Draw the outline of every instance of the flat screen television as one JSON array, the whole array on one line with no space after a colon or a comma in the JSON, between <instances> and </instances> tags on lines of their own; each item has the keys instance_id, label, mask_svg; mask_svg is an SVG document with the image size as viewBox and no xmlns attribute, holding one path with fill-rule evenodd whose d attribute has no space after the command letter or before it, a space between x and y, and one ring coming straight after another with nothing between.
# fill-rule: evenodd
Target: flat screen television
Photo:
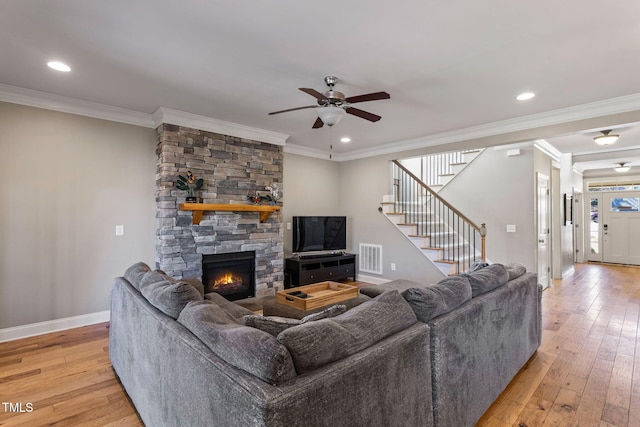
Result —
<instances>
[{"instance_id":1,"label":"flat screen television","mask_svg":"<svg viewBox=\"0 0 640 427\"><path fill-rule=\"evenodd\" d=\"M299 253L299 252L332 251L346 250L346 216L293 216L293 239L292 252Z\"/></svg>"}]
</instances>

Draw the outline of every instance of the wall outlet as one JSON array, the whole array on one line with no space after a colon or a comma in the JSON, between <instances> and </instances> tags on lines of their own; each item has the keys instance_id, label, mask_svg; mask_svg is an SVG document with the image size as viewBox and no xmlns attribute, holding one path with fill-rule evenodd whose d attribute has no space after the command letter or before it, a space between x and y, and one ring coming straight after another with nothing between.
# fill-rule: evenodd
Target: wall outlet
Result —
<instances>
[{"instance_id":1,"label":"wall outlet","mask_svg":"<svg viewBox=\"0 0 640 427\"><path fill-rule=\"evenodd\" d=\"M507 225L506 228L506 232L511 233L515 233L516 231L516 225Z\"/></svg>"},{"instance_id":2,"label":"wall outlet","mask_svg":"<svg viewBox=\"0 0 640 427\"><path fill-rule=\"evenodd\" d=\"M396 271L396 265L395 263L391 263L390 267L391 269L391 271Z\"/></svg>"},{"instance_id":3,"label":"wall outlet","mask_svg":"<svg viewBox=\"0 0 640 427\"><path fill-rule=\"evenodd\" d=\"M287 230L291 230L292 228L292 224L291 222L287 222L286 224L286 228Z\"/></svg>"},{"instance_id":4,"label":"wall outlet","mask_svg":"<svg viewBox=\"0 0 640 427\"><path fill-rule=\"evenodd\" d=\"M122 225L116 225L115 228L115 235L118 236L123 236L124 234L124 226Z\"/></svg>"}]
</instances>

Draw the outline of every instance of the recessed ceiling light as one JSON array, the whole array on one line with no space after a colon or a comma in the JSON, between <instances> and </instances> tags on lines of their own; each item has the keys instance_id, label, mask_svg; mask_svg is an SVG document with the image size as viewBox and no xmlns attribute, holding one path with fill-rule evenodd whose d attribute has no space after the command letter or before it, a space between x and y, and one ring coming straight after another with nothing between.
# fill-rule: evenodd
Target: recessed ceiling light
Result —
<instances>
[{"instance_id":1,"label":"recessed ceiling light","mask_svg":"<svg viewBox=\"0 0 640 427\"><path fill-rule=\"evenodd\" d=\"M47 63L48 64L46 65L55 70L63 72L67 72L71 71L71 68L67 65L61 62L57 61L51 61Z\"/></svg>"},{"instance_id":2,"label":"recessed ceiling light","mask_svg":"<svg viewBox=\"0 0 640 427\"><path fill-rule=\"evenodd\" d=\"M535 98L535 93L531 92L526 92L519 94L516 99L520 101L528 100L533 98L534 96Z\"/></svg>"},{"instance_id":3,"label":"recessed ceiling light","mask_svg":"<svg viewBox=\"0 0 640 427\"><path fill-rule=\"evenodd\" d=\"M344 143L348 143L352 140L348 137L342 137L340 141Z\"/></svg>"}]
</instances>

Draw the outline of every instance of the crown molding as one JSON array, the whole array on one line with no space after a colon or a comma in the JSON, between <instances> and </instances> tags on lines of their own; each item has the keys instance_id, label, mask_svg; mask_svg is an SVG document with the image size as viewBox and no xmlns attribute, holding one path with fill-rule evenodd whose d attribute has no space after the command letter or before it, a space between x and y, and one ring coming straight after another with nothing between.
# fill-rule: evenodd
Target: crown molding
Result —
<instances>
[{"instance_id":1,"label":"crown molding","mask_svg":"<svg viewBox=\"0 0 640 427\"><path fill-rule=\"evenodd\" d=\"M168 123L259 141L277 145L285 145L288 135L242 125L161 107L151 114L106 105L19 87L7 85L0 83L0 101L89 117L149 128L155 128L163 123Z\"/></svg>"},{"instance_id":2,"label":"crown molding","mask_svg":"<svg viewBox=\"0 0 640 427\"><path fill-rule=\"evenodd\" d=\"M539 139L534 142L533 146L548 156L554 161L559 162L562 155L562 153L552 145L543 139Z\"/></svg>"},{"instance_id":3,"label":"crown molding","mask_svg":"<svg viewBox=\"0 0 640 427\"><path fill-rule=\"evenodd\" d=\"M287 143L283 150L285 153L298 155L326 160L337 160L336 155L329 152L325 150L321 150L304 146L298 145L299 144Z\"/></svg>"},{"instance_id":4,"label":"crown molding","mask_svg":"<svg viewBox=\"0 0 640 427\"><path fill-rule=\"evenodd\" d=\"M135 111L77 99L8 85L0 84L0 101L67 113L94 118L122 123L150 128L155 128L151 115Z\"/></svg>"},{"instance_id":5,"label":"crown molding","mask_svg":"<svg viewBox=\"0 0 640 427\"><path fill-rule=\"evenodd\" d=\"M340 161L354 160L364 158L441 145L526 130L576 121L640 110L640 93L639 93L550 111L456 130L417 138L384 144L370 149L364 149L345 153L340 156Z\"/></svg>"},{"instance_id":6,"label":"crown molding","mask_svg":"<svg viewBox=\"0 0 640 427\"><path fill-rule=\"evenodd\" d=\"M259 141L276 145L284 146L289 135L220 120L194 114L171 109L163 107L159 107L152 115L153 121L155 127L165 123L188 127L206 131Z\"/></svg>"}]
</instances>

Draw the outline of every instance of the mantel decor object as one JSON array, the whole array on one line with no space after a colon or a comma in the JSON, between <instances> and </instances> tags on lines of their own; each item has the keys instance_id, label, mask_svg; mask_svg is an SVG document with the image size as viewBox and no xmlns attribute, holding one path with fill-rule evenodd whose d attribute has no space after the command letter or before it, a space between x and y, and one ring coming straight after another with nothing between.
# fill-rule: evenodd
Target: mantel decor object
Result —
<instances>
[{"instance_id":1,"label":"mantel decor object","mask_svg":"<svg viewBox=\"0 0 640 427\"><path fill-rule=\"evenodd\" d=\"M202 187L204 182L202 178L196 180L195 176L193 175L191 171L187 171L186 177L179 175L176 181L176 187L187 192L186 202L191 203L195 203L197 200L195 192Z\"/></svg>"}]
</instances>

